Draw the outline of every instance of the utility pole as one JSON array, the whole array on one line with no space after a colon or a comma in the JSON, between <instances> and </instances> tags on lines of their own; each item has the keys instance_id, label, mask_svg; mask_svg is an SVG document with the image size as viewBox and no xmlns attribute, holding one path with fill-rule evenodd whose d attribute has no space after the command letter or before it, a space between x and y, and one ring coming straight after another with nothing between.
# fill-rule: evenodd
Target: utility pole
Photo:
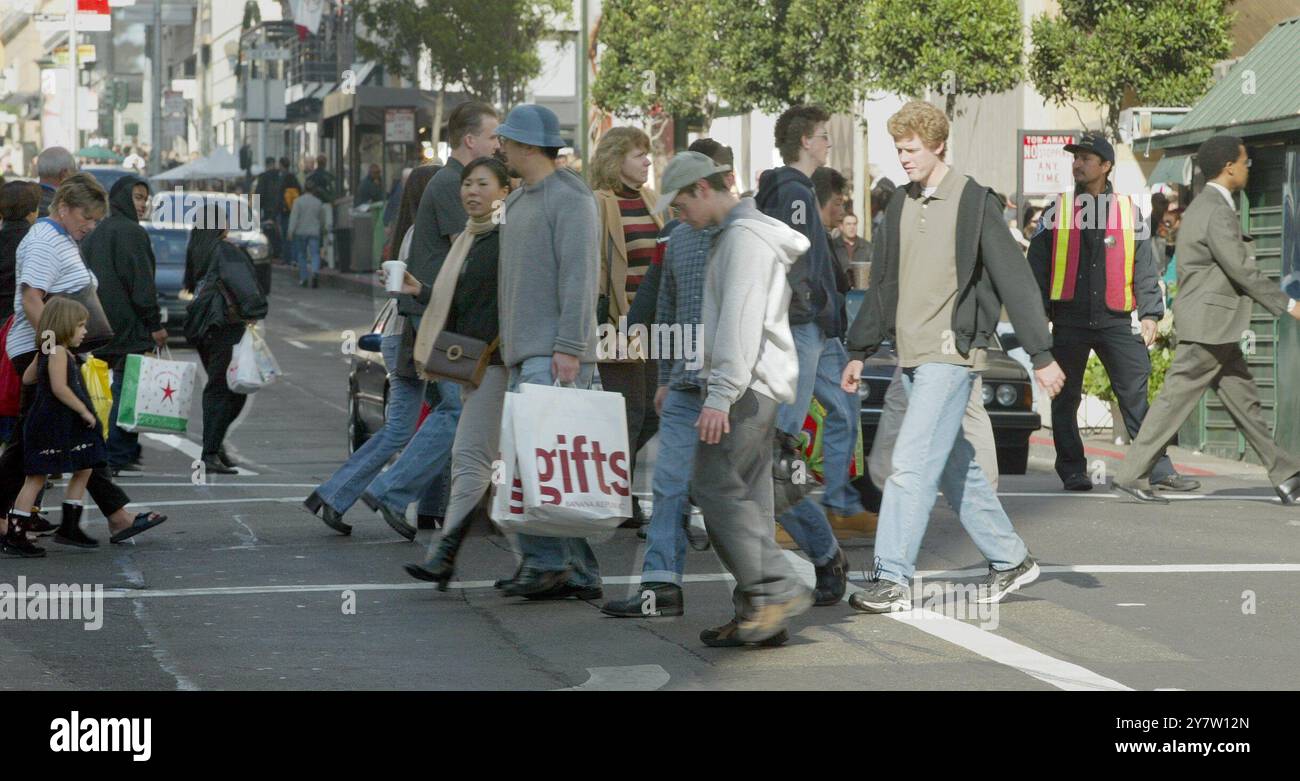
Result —
<instances>
[{"instance_id":1,"label":"utility pole","mask_svg":"<svg viewBox=\"0 0 1300 781\"><path fill-rule=\"evenodd\" d=\"M155 174L161 172L162 123L161 114L162 82L162 23L161 0L153 0L153 26L152 30L153 54L151 65L152 81L151 90L154 94L146 97L151 107L151 147L149 161L149 170Z\"/></svg>"},{"instance_id":2,"label":"utility pole","mask_svg":"<svg viewBox=\"0 0 1300 781\"><path fill-rule=\"evenodd\" d=\"M587 108L589 55L588 48L589 14L589 0L580 0L580 28L578 36L578 107L578 135L576 151L582 160L583 172L587 172L589 148L589 113Z\"/></svg>"},{"instance_id":3,"label":"utility pole","mask_svg":"<svg viewBox=\"0 0 1300 781\"><path fill-rule=\"evenodd\" d=\"M68 0L68 7L67 18L69 26L68 42L70 87L70 98L71 116L69 122L71 140L70 145L70 151L75 155L80 148L78 126L78 97L79 87L77 33L76 23L77 7L77 0Z\"/></svg>"}]
</instances>

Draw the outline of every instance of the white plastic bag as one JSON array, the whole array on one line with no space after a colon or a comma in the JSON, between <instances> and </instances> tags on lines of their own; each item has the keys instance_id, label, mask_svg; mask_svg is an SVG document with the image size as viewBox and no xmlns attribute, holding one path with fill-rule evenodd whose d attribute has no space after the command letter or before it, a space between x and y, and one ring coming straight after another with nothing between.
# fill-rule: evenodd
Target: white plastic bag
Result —
<instances>
[{"instance_id":1,"label":"white plastic bag","mask_svg":"<svg viewBox=\"0 0 1300 781\"><path fill-rule=\"evenodd\" d=\"M226 375L227 384L230 390L236 393L247 394L255 392L273 383L282 373L268 346L255 327L249 325L240 342L235 346Z\"/></svg>"},{"instance_id":2,"label":"white plastic bag","mask_svg":"<svg viewBox=\"0 0 1300 781\"><path fill-rule=\"evenodd\" d=\"M501 435L501 457L505 470L493 500L492 517L505 531L543 536L582 537L603 534L616 528L632 513L630 476L633 455L629 454L624 400L622 394L523 383L518 393L506 393Z\"/></svg>"}]
</instances>

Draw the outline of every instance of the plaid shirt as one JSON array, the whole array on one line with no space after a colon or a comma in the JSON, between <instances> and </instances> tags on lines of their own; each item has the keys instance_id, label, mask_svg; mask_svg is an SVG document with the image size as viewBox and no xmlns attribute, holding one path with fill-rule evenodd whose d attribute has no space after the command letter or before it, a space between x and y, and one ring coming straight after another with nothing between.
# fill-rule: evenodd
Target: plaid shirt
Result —
<instances>
[{"instance_id":1,"label":"plaid shirt","mask_svg":"<svg viewBox=\"0 0 1300 781\"><path fill-rule=\"evenodd\" d=\"M656 323L665 325L680 324L684 329L690 325L695 361L700 359L698 352L703 347L698 341L702 324L702 300L708 261L714 237L719 229L714 227L698 230L683 222L673 221L666 225L659 234L661 252L661 275L658 294ZM703 388L706 382L695 370L687 370L685 358L659 361L659 385L684 390Z\"/></svg>"}]
</instances>

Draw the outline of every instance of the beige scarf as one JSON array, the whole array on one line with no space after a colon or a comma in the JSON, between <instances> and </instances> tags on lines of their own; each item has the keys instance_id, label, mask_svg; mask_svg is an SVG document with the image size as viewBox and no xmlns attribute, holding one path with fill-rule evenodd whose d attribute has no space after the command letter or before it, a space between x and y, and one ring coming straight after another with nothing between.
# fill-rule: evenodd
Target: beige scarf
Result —
<instances>
[{"instance_id":1,"label":"beige scarf","mask_svg":"<svg viewBox=\"0 0 1300 781\"><path fill-rule=\"evenodd\" d=\"M444 329L464 263L476 237L496 229L498 224L491 215L481 218L470 218L464 231L458 235L442 265L432 288L430 300L421 319L414 347L414 355L417 371L423 373L423 358L429 355L439 335Z\"/></svg>"}]
</instances>

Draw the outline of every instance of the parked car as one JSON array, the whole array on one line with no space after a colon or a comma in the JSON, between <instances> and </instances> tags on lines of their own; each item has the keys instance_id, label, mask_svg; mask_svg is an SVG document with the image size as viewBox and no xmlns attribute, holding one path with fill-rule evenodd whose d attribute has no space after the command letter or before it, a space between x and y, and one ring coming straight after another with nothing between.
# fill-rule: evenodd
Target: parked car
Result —
<instances>
[{"instance_id":1,"label":"parked car","mask_svg":"<svg viewBox=\"0 0 1300 781\"><path fill-rule=\"evenodd\" d=\"M391 318L396 317L396 299L389 299L380 310L368 331L357 335L357 342L351 356L351 365L348 377L348 396L347 441L349 454L356 451L385 423L385 409L389 392L387 371L380 349L380 339Z\"/></svg>"},{"instance_id":2,"label":"parked car","mask_svg":"<svg viewBox=\"0 0 1300 781\"><path fill-rule=\"evenodd\" d=\"M104 188L108 192L118 180L129 175L140 175L133 169L117 166L81 166L78 171L91 174Z\"/></svg>"},{"instance_id":3,"label":"parked car","mask_svg":"<svg viewBox=\"0 0 1300 781\"><path fill-rule=\"evenodd\" d=\"M202 198L205 204L211 202L226 214L229 227L228 240L246 250L253 261L259 283L265 293L269 294L271 287L271 263L268 239L261 229L261 219L259 211L251 206L247 196L242 194L185 190L180 187L155 193L151 207L150 222L170 227L184 227L186 210L194 208L192 198Z\"/></svg>"},{"instance_id":4,"label":"parked car","mask_svg":"<svg viewBox=\"0 0 1300 781\"><path fill-rule=\"evenodd\" d=\"M165 330L169 336L181 336L183 332L190 297L187 293L182 297L182 289L189 236L189 227L154 223L142 223L149 237L156 261L155 282Z\"/></svg>"},{"instance_id":5,"label":"parked car","mask_svg":"<svg viewBox=\"0 0 1300 781\"><path fill-rule=\"evenodd\" d=\"M1024 474L1027 469L1030 435L1041 426L1040 416L1033 406L1032 381L1027 371L1019 363L1007 356L1001 343L996 341L987 352L987 368L983 373L983 401L992 423L1000 474ZM893 344L885 343L880 350L865 361L859 392L861 399L861 418L865 452L869 453L881 418L885 394L899 362ZM880 494L867 476L861 476L854 483L868 508L875 510L879 508ZM863 300L864 290L851 290L847 296L847 307L850 323L855 318Z\"/></svg>"}]
</instances>

